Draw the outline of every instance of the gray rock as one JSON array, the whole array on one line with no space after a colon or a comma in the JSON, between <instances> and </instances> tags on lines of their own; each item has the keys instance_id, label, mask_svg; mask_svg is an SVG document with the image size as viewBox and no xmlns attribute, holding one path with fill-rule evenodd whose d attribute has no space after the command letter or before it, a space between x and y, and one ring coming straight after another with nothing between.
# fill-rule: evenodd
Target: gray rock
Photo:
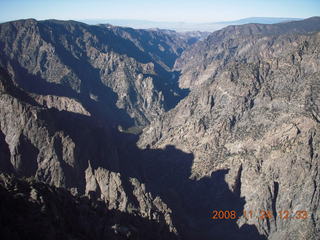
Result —
<instances>
[{"instance_id":1,"label":"gray rock","mask_svg":"<svg viewBox=\"0 0 320 240\"><path fill-rule=\"evenodd\" d=\"M183 69L179 86L191 88L192 92L173 109L163 115L144 130L138 143L141 148L161 149L170 144L183 151L194 155L191 168L190 177L200 182L220 171L228 171L225 175L225 183L230 191L239 197L238 202L229 205L230 209L241 203L240 212L253 210L255 216L246 220L243 215L237 223L240 227L246 224L255 226L259 233L270 239L318 239L320 226L319 215L319 157L319 88L320 70L319 66L320 26L319 17L295 23L287 23L272 25L264 25L254 24L228 27L212 34L204 41L196 44L194 48L187 50L177 62L175 67ZM306 211L309 216L305 219L281 219L280 211L289 211L290 218L299 215L299 211ZM259 219L260 210L271 211L272 218ZM207 227L206 234L213 236L214 232ZM212 203L219 196L213 191ZM190 202L189 209L193 203L197 209L202 210L195 202ZM222 201L233 201L231 195ZM188 218L197 221L191 213ZM212 208L214 204L208 203L207 208ZM207 195L211 193L208 188Z\"/></svg>"}]
</instances>

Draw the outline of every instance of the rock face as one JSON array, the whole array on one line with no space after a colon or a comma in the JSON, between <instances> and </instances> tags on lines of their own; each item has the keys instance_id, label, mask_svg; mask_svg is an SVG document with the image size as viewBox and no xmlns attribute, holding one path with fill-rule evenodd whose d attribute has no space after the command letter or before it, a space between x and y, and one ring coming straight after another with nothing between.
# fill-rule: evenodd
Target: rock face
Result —
<instances>
[{"instance_id":1,"label":"rock face","mask_svg":"<svg viewBox=\"0 0 320 240\"><path fill-rule=\"evenodd\" d=\"M107 210L104 202L97 200L91 200L86 197L76 197L71 195L67 190L46 185L46 184L37 182L31 179L23 180L17 179L1 173L0 178L0 194L1 200L0 207L1 211L0 222L1 238L4 239L105 239L113 239L117 240L128 239L159 239L163 237L166 239L174 239L175 235L166 230L161 230L156 222L152 222L139 217L115 211Z\"/></svg>"},{"instance_id":2,"label":"rock face","mask_svg":"<svg viewBox=\"0 0 320 240\"><path fill-rule=\"evenodd\" d=\"M175 68L181 71L182 75L179 80L180 87L187 88L191 88L204 82L209 78L213 78L232 60L242 61L256 63L262 58L268 58L281 55L284 48L295 50L291 42L292 35L299 34L307 34L311 32L317 32L319 29L319 17L315 17L307 20L269 25L257 24L251 24L232 26L227 27L211 34L205 41L201 41L197 43L188 50L184 52L180 58L176 60ZM288 35L287 39L278 39L284 35ZM278 40L277 45L273 41Z\"/></svg>"},{"instance_id":3,"label":"rock face","mask_svg":"<svg viewBox=\"0 0 320 240\"><path fill-rule=\"evenodd\" d=\"M120 28L107 25L93 26L71 21L43 21L39 22L31 19L0 24L1 67L8 70L14 82L31 93L42 95L49 95L62 96L77 99L85 109L95 115L126 126L136 125L144 126L160 114L174 106L187 93L178 88L176 83L177 73L171 71L173 64L182 51L194 41L194 37L182 35L172 31L135 30L128 28ZM54 100L58 105L60 100Z\"/></svg>"},{"instance_id":4,"label":"rock face","mask_svg":"<svg viewBox=\"0 0 320 240\"><path fill-rule=\"evenodd\" d=\"M212 34L205 41L197 43L193 48L186 51L176 63L176 68L182 70L180 86L192 89L190 94L173 109L163 115L144 130L139 142L141 148L161 149L170 144L185 152L194 154L190 172L190 179L201 181L212 178L218 172L224 172L224 181L222 181L233 194L229 196L219 192L219 186L215 189L207 187L207 195L211 196L211 203L202 202L201 205L190 200L192 196L185 203L187 209L195 208L199 211L211 207L218 210L224 210L219 201L229 202L228 208L238 210L242 215L236 223L240 226L247 224L256 227L259 233L270 239L318 239L320 235L320 197L319 186L320 154L319 96L320 78L320 18L312 18L301 22L270 25L254 24L228 27ZM308 215L307 219L281 219L281 211L288 211L291 218L301 210L307 211ZM262 211L270 211L271 218L260 219L256 216ZM246 219L242 214L243 210L247 212L252 211L254 216ZM214 236L215 227L205 229L208 236ZM181 191L182 196L186 196L186 192ZM189 220L193 217L190 210ZM212 202L219 203L212 206Z\"/></svg>"},{"instance_id":5,"label":"rock face","mask_svg":"<svg viewBox=\"0 0 320 240\"><path fill-rule=\"evenodd\" d=\"M170 70L175 59L188 44L188 37L180 36L174 32L123 29L107 26L91 26L75 22L23 20L0 25L0 43L2 51L0 55L0 134L1 154L0 170L21 177L33 177L37 180L54 186L68 189L75 195L87 195L105 202L108 209L140 217L159 224L176 236L177 232L172 222L171 210L160 198L149 191L138 172L140 167L131 164L138 158L128 155L124 160L123 153L128 142L133 136L119 133L116 127L120 125L125 127L134 124L142 126L165 110L174 106L186 92L178 89L175 79L178 75Z\"/></svg>"},{"instance_id":6,"label":"rock face","mask_svg":"<svg viewBox=\"0 0 320 240\"><path fill-rule=\"evenodd\" d=\"M320 234L319 149L320 91L320 21L318 17L302 21L271 25L252 24L228 27L191 46L195 35L181 35L171 31L159 30L136 30L105 25L92 26L75 22L25 20L0 24L0 171L11 175L0 175L1 196L5 201L0 205L10 223L1 225L8 236L19 239L25 231L35 233L35 228L41 228L54 222L49 235L75 239L228 239L317 239ZM236 219L213 219L215 211L236 211ZM22 216L16 226L13 219L23 211L36 213L34 219L30 213ZM15 210L11 203L16 201L24 207ZM140 127L145 127L140 137L129 133L140 131ZM22 227L20 223L33 221L40 222ZM288 215L306 219L284 219ZM12 232L17 226L18 236ZM35 236L44 236L40 230ZM178 85L191 90L181 90Z\"/></svg>"}]
</instances>

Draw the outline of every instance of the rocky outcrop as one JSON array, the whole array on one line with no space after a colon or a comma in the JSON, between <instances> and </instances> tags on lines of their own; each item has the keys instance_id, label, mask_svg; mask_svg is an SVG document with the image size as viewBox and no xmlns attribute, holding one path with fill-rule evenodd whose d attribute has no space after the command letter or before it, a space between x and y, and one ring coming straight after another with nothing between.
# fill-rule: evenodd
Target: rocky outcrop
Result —
<instances>
[{"instance_id":1,"label":"rocky outcrop","mask_svg":"<svg viewBox=\"0 0 320 240\"><path fill-rule=\"evenodd\" d=\"M176 239L174 234L170 233L164 226L159 226L157 222L148 221L148 220L114 210L107 210L104 202L100 200L90 199L86 197L80 197L74 196L65 189L52 187L31 178L27 179L17 179L8 175L0 174L0 194L1 200L0 207L1 211L0 222L1 238L4 239L93 239L136 239Z\"/></svg>"},{"instance_id":2,"label":"rocky outcrop","mask_svg":"<svg viewBox=\"0 0 320 240\"><path fill-rule=\"evenodd\" d=\"M224 195L223 202L234 202L228 205L229 210L238 210L241 216L237 223L239 227L245 224L255 226L259 233L270 239L318 239L320 225L319 216L319 148L320 144L319 131L319 95L317 89L319 89L320 70L319 66L320 26L319 18L313 18L301 22L272 25L256 25L233 26L214 33L205 40L183 54L182 58L177 61L176 66L180 66L182 70L180 85L192 89L191 93L174 108L162 116L145 129L138 143L141 148L163 149L168 145L172 145L184 152L194 154L189 177L200 182L212 177L217 171L225 171L225 183L233 195ZM208 188L206 194L211 197L211 203L201 202L208 208L220 210L219 200L221 196L213 189ZM200 211L203 206L198 206L194 201L185 201L186 209L194 207ZM271 217L260 219L259 215L261 211L270 211ZM301 211L306 211L308 215L306 219L295 219ZM243 211L253 211L253 217L245 218ZM203 230L213 237L213 226ZM288 213L290 219L282 219L284 210ZM196 219L190 214L188 219ZM239 197L235 202L234 196Z\"/></svg>"},{"instance_id":3,"label":"rocky outcrop","mask_svg":"<svg viewBox=\"0 0 320 240\"><path fill-rule=\"evenodd\" d=\"M34 95L34 100L39 104L47 108L54 108L59 110L60 111L65 111L74 113L78 113L84 115L90 116L90 113L84 108L80 102L75 99L64 97L49 95Z\"/></svg>"}]
</instances>

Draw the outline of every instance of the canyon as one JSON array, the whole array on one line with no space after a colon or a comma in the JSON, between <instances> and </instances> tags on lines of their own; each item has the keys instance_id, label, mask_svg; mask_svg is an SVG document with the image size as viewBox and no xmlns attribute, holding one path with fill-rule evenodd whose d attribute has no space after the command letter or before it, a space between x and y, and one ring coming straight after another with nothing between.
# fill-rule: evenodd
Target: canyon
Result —
<instances>
[{"instance_id":1,"label":"canyon","mask_svg":"<svg viewBox=\"0 0 320 240\"><path fill-rule=\"evenodd\" d=\"M90 25L78 22L53 20L37 21L33 19L21 20L0 24L0 193L3 200L1 204L0 229L8 239L42 238L87 239L239 239L317 239L320 235L320 163L319 159L320 103L320 17L315 17L304 20L274 24L247 24L227 27L212 33L179 33L174 31L157 29L141 30L113 26L108 24ZM212 219L212 213L214 211L237 211L237 219ZM304 219L284 219L279 216L283 210L294 216L301 210L309 215ZM259 217L261 211L271 212L271 217ZM243 212L255 212L249 219Z\"/></svg>"}]
</instances>

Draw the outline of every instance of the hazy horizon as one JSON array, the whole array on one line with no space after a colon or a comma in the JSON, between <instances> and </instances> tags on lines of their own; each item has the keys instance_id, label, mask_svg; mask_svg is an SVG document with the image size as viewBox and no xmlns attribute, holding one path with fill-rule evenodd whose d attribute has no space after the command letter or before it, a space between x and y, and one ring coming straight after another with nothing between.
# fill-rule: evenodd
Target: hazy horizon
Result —
<instances>
[{"instance_id":1,"label":"hazy horizon","mask_svg":"<svg viewBox=\"0 0 320 240\"><path fill-rule=\"evenodd\" d=\"M67 20L59 19L34 19L40 21L52 20L63 21L76 21L84 23L91 25L106 24L110 24L116 26L124 27L128 27L136 29L154 29L173 30L179 32L192 32L196 31L207 32L212 32L221 29L230 25L238 25L251 23L266 24L272 24L284 22L291 21L303 20L303 18L284 18L262 17L253 17L249 18L246 18L228 21L194 23L190 22L180 22L158 21L153 21L138 19L82 19L77 20L71 19ZM3 22L0 21L0 23L5 23ZM19 20L24 20L23 18Z\"/></svg>"},{"instance_id":2,"label":"hazy horizon","mask_svg":"<svg viewBox=\"0 0 320 240\"><path fill-rule=\"evenodd\" d=\"M230 0L226 1L208 0L164 0L160 2L155 2L144 0L138 0L134 1L126 0L119 1L111 0L106 1L100 0L93 0L89 1L85 0L71 0L67 1L61 0L52 1L30 0L12 0L2 2L0 12L1 13L0 22L10 21L19 19L34 18L39 20L50 19L73 20L102 20L106 19L121 20L130 20L135 21L140 20L158 22L173 22L202 23L228 21L232 21L247 18L257 17L288 18L306 18L320 15L320 1L316 0L307 0L303 1L295 0L271 0L265 1L243 0Z\"/></svg>"}]
</instances>

